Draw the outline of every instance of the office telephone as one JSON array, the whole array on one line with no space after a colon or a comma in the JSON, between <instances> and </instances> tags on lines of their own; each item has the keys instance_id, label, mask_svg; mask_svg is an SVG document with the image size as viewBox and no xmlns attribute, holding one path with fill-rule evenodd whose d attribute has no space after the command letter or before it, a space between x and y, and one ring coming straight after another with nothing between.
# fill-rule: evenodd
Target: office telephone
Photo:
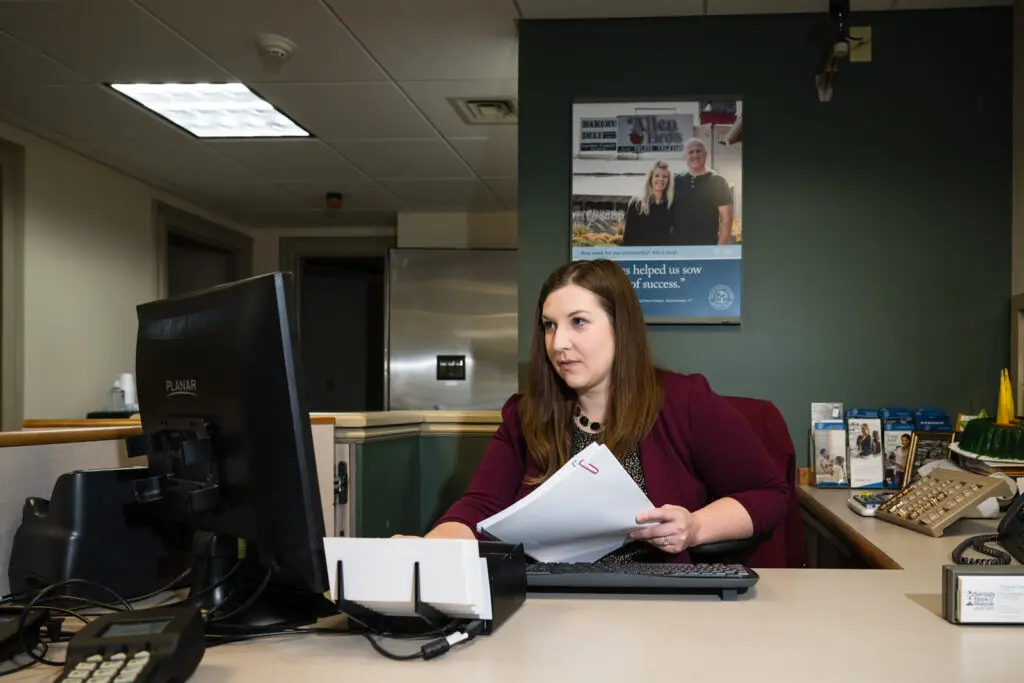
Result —
<instances>
[{"instance_id":1,"label":"office telephone","mask_svg":"<svg viewBox=\"0 0 1024 683\"><path fill-rule=\"evenodd\" d=\"M198 606L188 606L160 607L132 612L118 612L97 617L74 635L68 646L65 666L57 680L79 683L157 683L180 682L189 679L205 654L204 618Z\"/></svg>"},{"instance_id":2,"label":"office telephone","mask_svg":"<svg viewBox=\"0 0 1024 683\"><path fill-rule=\"evenodd\" d=\"M1005 514L1000 521L996 533L976 536L966 539L954 549L952 556L955 563L961 565L1009 565L1013 559L1024 565L1024 494L1018 493ZM969 548L988 557L982 558L965 557L964 554ZM991 543L996 544L1002 548L987 545Z\"/></svg>"}]
</instances>

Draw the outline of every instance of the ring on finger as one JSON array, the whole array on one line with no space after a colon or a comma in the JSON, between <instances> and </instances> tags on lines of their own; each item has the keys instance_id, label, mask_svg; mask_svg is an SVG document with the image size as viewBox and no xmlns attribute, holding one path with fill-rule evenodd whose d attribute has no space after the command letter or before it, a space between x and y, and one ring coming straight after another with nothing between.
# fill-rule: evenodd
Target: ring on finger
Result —
<instances>
[{"instance_id":1,"label":"ring on finger","mask_svg":"<svg viewBox=\"0 0 1024 683\"><path fill-rule=\"evenodd\" d=\"M671 536L666 536L661 539L661 545L663 546L667 546L671 544L672 542Z\"/></svg>"}]
</instances>

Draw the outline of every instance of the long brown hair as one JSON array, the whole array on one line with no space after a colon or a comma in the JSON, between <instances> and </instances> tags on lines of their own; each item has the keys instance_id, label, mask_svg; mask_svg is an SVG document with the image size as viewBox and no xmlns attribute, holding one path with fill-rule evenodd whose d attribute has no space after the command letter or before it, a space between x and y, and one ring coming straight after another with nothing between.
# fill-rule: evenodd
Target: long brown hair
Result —
<instances>
[{"instance_id":1,"label":"long brown hair","mask_svg":"<svg viewBox=\"0 0 1024 683\"><path fill-rule=\"evenodd\" d=\"M621 266L609 260L585 260L568 263L555 270L541 288L537 304L532 341L528 389L519 406L519 416L528 451L538 464L540 472L539 478L526 478L526 484L542 483L571 458L571 435L576 395L552 367L546 351L543 306L549 295L556 290L571 284L587 289L595 295L611 321L614 337L614 357L611 372L608 403L598 438L618 458L622 458L647 435L657 418L661 402L661 373L654 363L648 340L641 306L632 285Z\"/></svg>"}]
</instances>

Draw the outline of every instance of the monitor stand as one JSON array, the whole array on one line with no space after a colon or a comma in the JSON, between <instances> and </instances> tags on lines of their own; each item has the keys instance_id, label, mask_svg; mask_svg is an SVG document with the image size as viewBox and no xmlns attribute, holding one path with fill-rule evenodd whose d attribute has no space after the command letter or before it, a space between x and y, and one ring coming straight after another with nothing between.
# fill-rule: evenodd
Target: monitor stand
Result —
<instances>
[{"instance_id":1,"label":"monitor stand","mask_svg":"<svg viewBox=\"0 0 1024 683\"><path fill-rule=\"evenodd\" d=\"M194 559L189 600L198 603L207 613L206 632L229 635L286 630L315 623L318 619L338 613L337 607L324 595L301 589L281 576L276 566L262 561L256 548L251 544L241 545L236 538L207 531L197 531L193 543Z\"/></svg>"}]
</instances>

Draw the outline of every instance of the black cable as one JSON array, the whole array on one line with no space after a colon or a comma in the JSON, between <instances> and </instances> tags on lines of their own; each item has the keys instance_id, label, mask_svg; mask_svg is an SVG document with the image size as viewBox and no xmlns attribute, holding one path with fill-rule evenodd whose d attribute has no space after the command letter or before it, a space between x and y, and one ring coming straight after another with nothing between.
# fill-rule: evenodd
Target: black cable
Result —
<instances>
[{"instance_id":1,"label":"black cable","mask_svg":"<svg viewBox=\"0 0 1024 683\"><path fill-rule=\"evenodd\" d=\"M399 654L393 653L387 650L370 634L363 633L362 635L371 645L375 651L389 659L396 661L406 661L419 659L423 656L421 651L417 651L409 654Z\"/></svg>"},{"instance_id":2,"label":"black cable","mask_svg":"<svg viewBox=\"0 0 1024 683\"><path fill-rule=\"evenodd\" d=\"M389 659L396 661L429 660L444 654L456 645L471 641L483 631L483 621L473 620L461 628L450 626L441 630L448 632L442 637L434 637L436 631L432 634L404 635L378 635L348 630L324 628L300 628L269 632L259 632L248 634L228 635L210 634L206 636L207 648L262 638L309 634L352 635L361 636L367 640L376 652ZM434 638L414 652L408 653L395 653L385 648L377 639L379 637L398 639L415 639Z\"/></svg>"},{"instance_id":3,"label":"black cable","mask_svg":"<svg viewBox=\"0 0 1024 683\"><path fill-rule=\"evenodd\" d=\"M124 607L124 611L133 611L131 604L117 592L103 584L86 579L72 578L56 582L45 587L34 594L31 601L37 601L43 596L53 591L58 588L71 585L84 585L99 589L106 592L114 598L120 605ZM53 597L54 600L67 599L85 602L91 602L103 605L107 604L87 598L82 598L75 596L58 595ZM117 609L112 606L111 609Z\"/></svg>"},{"instance_id":4,"label":"black cable","mask_svg":"<svg viewBox=\"0 0 1024 683\"><path fill-rule=\"evenodd\" d=\"M386 650L371 634L362 634L371 644L378 653L394 661L409 661L419 659L430 660L445 654L453 647L458 644L471 641L483 631L483 620L473 620L464 627L444 637L434 639L421 646L418 652L406 654L397 654Z\"/></svg>"},{"instance_id":5,"label":"black cable","mask_svg":"<svg viewBox=\"0 0 1024 683\"><path fill-rule=\"evenodd\" d=\"M130 599L129 602L137 602L152 598L166 591L174 590L178 584L191 574L192 569L188 568L164 586L141 596Z\"/></svg>"},{"instance_id":6,"label":"black cable","mask_svg":"<svg viewBox=\"0 0 1024 683\"><path fill-rule=\"evenodd\" d=\"M223 605L219 604L208 612L208 622L214 623L226 620L233 616L241 613L253 606L266 589L272 577L273 571L272 567L268 566L264 578L249 598L245 600L242 604L225 614L211 618L210 615Z\"/></svg>"},{"instance_id":7,"label":"black cable","mask_svg":"<svg viewBox=\"0 0 1024 683\"><path fill-rule=\"evenodd\" d=\"M229 579L242 565L242 560L239 560L225 575L212 584L192 595L190 595L181 600L161 605L161 607L175 607L190 604L198 598L210 594Z\"/></svg>"},{"instance_id":8,"label":"black cable","mask_svg":"<svg viewBox=\"0 0 1024 683\"><path fill-rule=\"evenodd\" d=\"M28 669L37 663L36 659L32 658L29 662L18 665L11 669L0 671L0 677L14 674ZM48 645L44 642L40 642L41 650L38 654L39 657L43 657L48 649ZM30 656L36 654L29 652Z\"/></svg>"},{"instance_id":9,"label":"black cable","mask_svg":"<svg viewBox=\"0 0 1024 683\"><path fill-rule=\"evenodd\" d=\"M190 575L192 570L188 568L165 585L155 590L145 594L123 600L118 596L119 602L131 604L149 599L167 591L174 590L178 584ZM62 595L53 597L52 600L67 600L79 602L114 611L125 611L121 608L109 603L82 597ZM17 603L30 599L40 591L31 591L19 593L11 593L0 598L0 606ZM95 584L107 592L116 595L112 590L105 586L99 584ZM88 581L78 578L75 582Z\"/></svg>"},{"instance_id":10,"label":"black cable","mask_svg":"<svg viewBox=\"0 0 1024 683\"><path fill-rule=\"evenodd\" d=\"M357 634L350 631L338 629L311 627L313 628L301 628L285 629L278 631L266 631L249 633L229 634L223 634L215 633L206 635L207 647L214 647L232 643L272 637L278 637L290 635L322 634L327 635L349 636Z\"/></svg>"},{"instance_id":11,"label":"black cable","mask_svg":"<svg viewBox=\"0 0 1024 683\"><path fill-rule=\"evenodd\" d=\"M40 602L36 607L56 607L56 605L52 605L53 602L59 603L65 601L80 603L88 607L94 607L107 610L113 612L122 612L126 611L123 607L114 604L76 596L65 596L52 596Z\"/></svg>"},{"instance_id":12,"label":"black cable","mask_svg":"<svg viewBox=\"0 0 1024 683\"><path fill-rule=\"evenodd\" d=\"M49 585L38 592L34 596L22 610L18 618L18 626L19 638L23 649L34 661L51 666L63 667L66 662L58 662L45 659L45 652L41 655L36 655L27 640L27 632L25 628L25 620L33 608L67 612L71 611L40 604L43 598L49 593L57 589L68 585L81 584L95 587L108 592L129 611L133 611L132 606L113 589L93 581L82 579L69 579ZM81 619L88 624L88 620L76 614Z\"/></svg>"}]
</instances>

